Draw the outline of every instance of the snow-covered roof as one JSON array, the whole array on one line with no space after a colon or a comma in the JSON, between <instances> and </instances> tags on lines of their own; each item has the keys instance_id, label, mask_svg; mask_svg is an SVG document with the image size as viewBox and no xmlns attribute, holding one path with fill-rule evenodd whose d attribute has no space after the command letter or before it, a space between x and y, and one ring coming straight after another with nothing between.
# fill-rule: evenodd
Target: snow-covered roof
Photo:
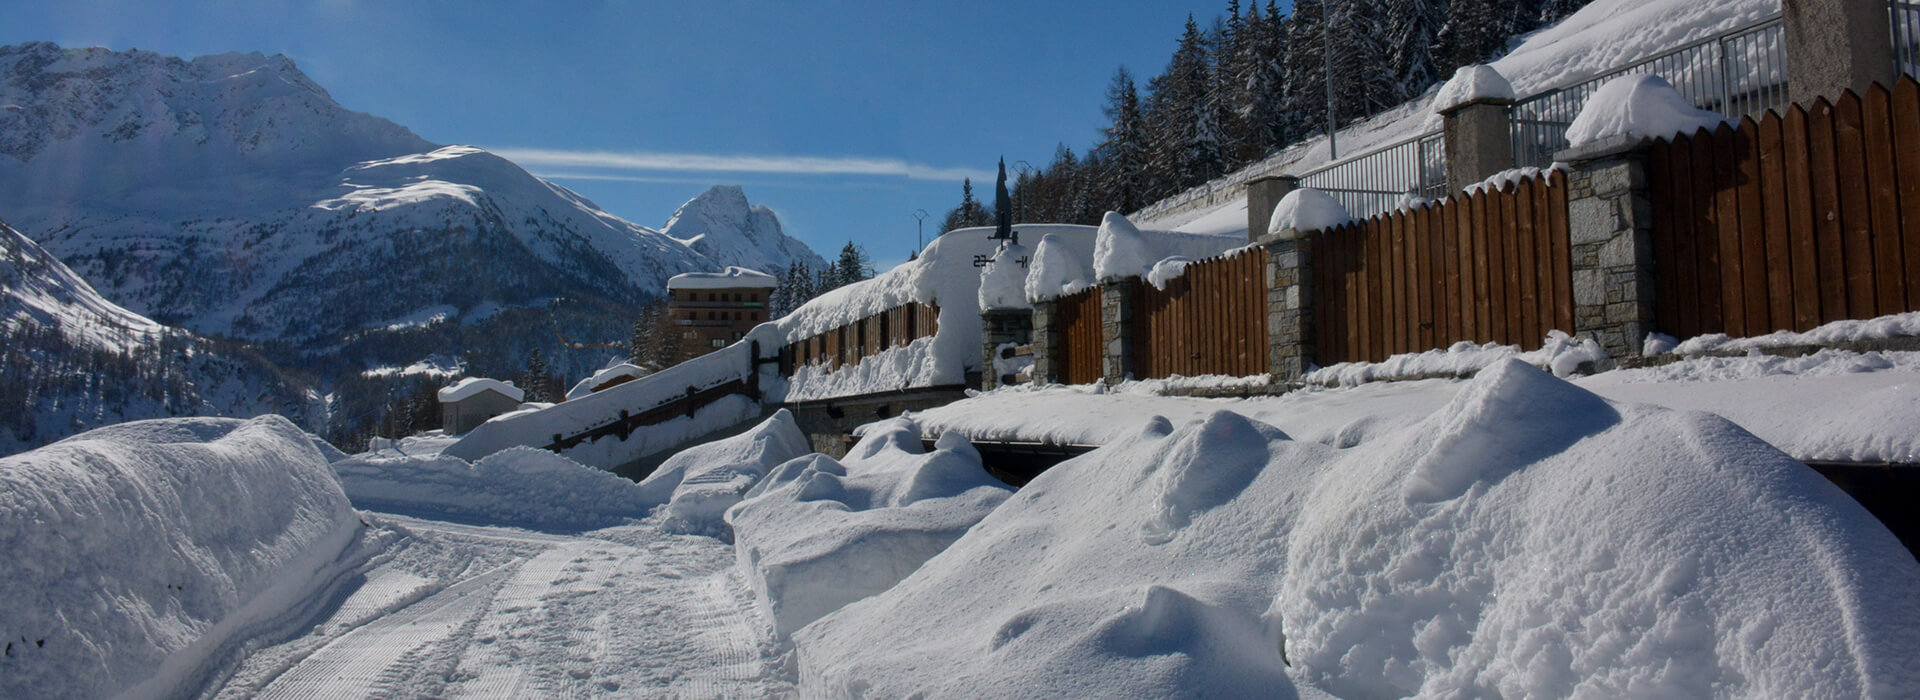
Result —
<instances>
[{"instance_id":1,"label":"snow-covered roof","mask_svg":"<svg viewBox=\"0 0 1920 700\"><path fill-rule=\"evenodd\" d=\"M499 392L517 402L524 400L524 392L510 383L488 378L468 377L438 391L438 400L443 403L449 403L461 401L487 391Z\"/></svg>"},{"instance_id":2,"label":"snow-covered roof","mask_svg":"<svg viewBox=\"0 0 1920 700\"><path fill-rule=\"evenodd\" d=\"M670 278L667 284L667 289L717 289L762 288L770 289L778 286L778 280L771 275L754 270L730 266L724 272L716 273L702 272L684 273Z\"/></svg>"}]
</instances>

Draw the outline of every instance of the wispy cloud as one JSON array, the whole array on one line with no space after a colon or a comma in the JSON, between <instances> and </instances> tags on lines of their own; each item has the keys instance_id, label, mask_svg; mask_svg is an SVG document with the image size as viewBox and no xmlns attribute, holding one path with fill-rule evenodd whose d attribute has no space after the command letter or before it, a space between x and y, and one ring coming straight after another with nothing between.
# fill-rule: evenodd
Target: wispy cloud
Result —
<instances>
[{"instance_id":1,"label":"wispy cloud","mask_svg":"<svg viewBox=\"0 0 1920 700\"><path fill-rule=\"evenodd\" d=\"M801 175L850 175L902 177L911 179L955 181L965 178L983 180L992 178L995 174L982 170L959 168L944 168L891 159L785 156L721 155L640 152L580 151L547 149L502 148L491 151L530 169L581 168L634 172L723 172ZM604 179L621 179L629 176L605 175L592 176ZM576 173L575 179L586 179L590 174Z\"/></svg>"},{"instance_id":2,"label":"wispy cloud","mask_svg":"<svg viewBox=\"0 0 1920 700\"><path fill-rule=\"evenodd\" d=\"M845 189L866 191L896 189L904 189L905 183L840 180L817 178L797 178L767 177L763 178L728 178L728 184L762 188L788 188L814 190L823 189ZM691 174L682 176L668 175L629 175L606 173L559 171L535 169L530 172L540 178L552 181L604 181L709 186L715 183L714 178Z\"/></svg>"}]
</instances>

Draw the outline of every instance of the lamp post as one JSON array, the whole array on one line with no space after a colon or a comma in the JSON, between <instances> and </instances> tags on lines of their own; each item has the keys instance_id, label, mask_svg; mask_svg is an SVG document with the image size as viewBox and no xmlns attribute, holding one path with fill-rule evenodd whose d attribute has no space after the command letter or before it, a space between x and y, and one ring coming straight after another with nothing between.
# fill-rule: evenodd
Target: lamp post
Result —
<instances>
[{"instance_id":1,"label":"lamp post","mask_svg":"<svg viewBox=\"0 0 1920 700\"><path fill-rule=\"evenodd\" d=\"M924 248L924 221L930 216L928 212L923 209L917 209L912 214L917 223L917 246L915 250L915 254Z\"/></svg>"}]
</instances>

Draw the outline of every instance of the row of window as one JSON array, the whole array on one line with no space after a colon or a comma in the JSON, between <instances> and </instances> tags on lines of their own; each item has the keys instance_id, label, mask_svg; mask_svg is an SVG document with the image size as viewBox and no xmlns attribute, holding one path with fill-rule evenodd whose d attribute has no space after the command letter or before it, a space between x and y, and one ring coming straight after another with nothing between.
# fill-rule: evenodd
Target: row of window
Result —
<instances>
[{"instance_id":1,"label":"row of window","mask_svg":"<svg viewBox=\"0 0 1920 700\"><path fill-rule=\"evenodd\" d=\"M730 300L727 293L707 292L706 302L723 302L727 301L738 302L750 302L757 303L761 301L759 293L746 294L745 300L742 293L732 293ZM699 293L689 291L686 296L685 301L692 302L698 302Z\"/></svg>"},{"instance_id":2,"label":"row of window","mask_svg":"<svg viewBox=\"0 0 1920 700\"><path fill-rule=\"evenodd\" d=\"M708 311L706 320L710 321L723 320L741 321L746 320L757 322L761 320L761 311L742 312ZM686 320L699 320L697 311L689 311L686 316Z\"/></svg>"}]
</instances>

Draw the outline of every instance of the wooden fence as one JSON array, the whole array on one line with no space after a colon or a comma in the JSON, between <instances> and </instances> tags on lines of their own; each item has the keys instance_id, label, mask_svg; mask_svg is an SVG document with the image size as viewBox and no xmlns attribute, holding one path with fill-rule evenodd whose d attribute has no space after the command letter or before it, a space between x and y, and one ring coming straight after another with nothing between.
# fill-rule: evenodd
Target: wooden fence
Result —
<instances>
[{"instance_id":1,"label":"wooden fence","mask_svg":"<svg viewBox=\"0 0 1920 700\"><path fill-rule=\"evenodd\" d=\"M1650 199L1653 205L1656 327L1681 339L1716 331L1744 337L1785 329L1804 331L1827 322L1920 310L1920 83L1904 76L1891 91L1876 83L1864 98L1848 90L1833 104L1823 98L1809 108L1791 106L1784 117L1776 114L1654 144L1648 163Z\"/></svg>"},{"instance_id":2,"label":"wooden fence","mask_svg":"<svg viewBox=\"0 0 1920 700\"><path fill-rule=\"evenodd\" d=\"M1134 376L1141 378L1209 375L1248 376L1268 372L1265 267L1268 259L1264 248L1255 247L1190 264L1182 277L1169 280L1165 289L1157 289L1143 279L1138 285L1130 322Z\"/></svg>"},{"instance_id":3,"label":"wooden fence","mask_svg":"<svg viewBox=\"0 0 1920 700\"><path fill-rule=\"evenodd\" d=\"M1402 210L1311 235L1313 306L1316 335L1316 361L1322 365L1351 361L1382 361L1395 354L1442 348L1462 340L1536 347L1551 329L1572 332L1574 320L1565 174L1554 171L1500 188L1453 196L1439 203Z\"/></svg>"},{"instance_id":4,"label":"wooden fence","mask_svg":"<svg viewBox=\"0 0 1920 700\"><path fill-rule=\"evenodd\" d=\"M1103 364L1102 315L1102 292L1097 286L1058 299L1059 367L1058 378L1064 384L1085 384L1099 380L1104 374Z\"/></svg>"},{"instance_id":5,"label":"wooden fence","mask_svg":"<svg viewBox=\"0 0 1920 700\"><path fill-rule=\"evenodd\" d=\"M782 373L790 377L802 366L822 365L831 370L856 365L862 360L889 349L906 345L918 339L935 335L938 330L939 306L910 302L905 305L872 315L785 346L780 355Z\"/></svg>"}]
</instances>

